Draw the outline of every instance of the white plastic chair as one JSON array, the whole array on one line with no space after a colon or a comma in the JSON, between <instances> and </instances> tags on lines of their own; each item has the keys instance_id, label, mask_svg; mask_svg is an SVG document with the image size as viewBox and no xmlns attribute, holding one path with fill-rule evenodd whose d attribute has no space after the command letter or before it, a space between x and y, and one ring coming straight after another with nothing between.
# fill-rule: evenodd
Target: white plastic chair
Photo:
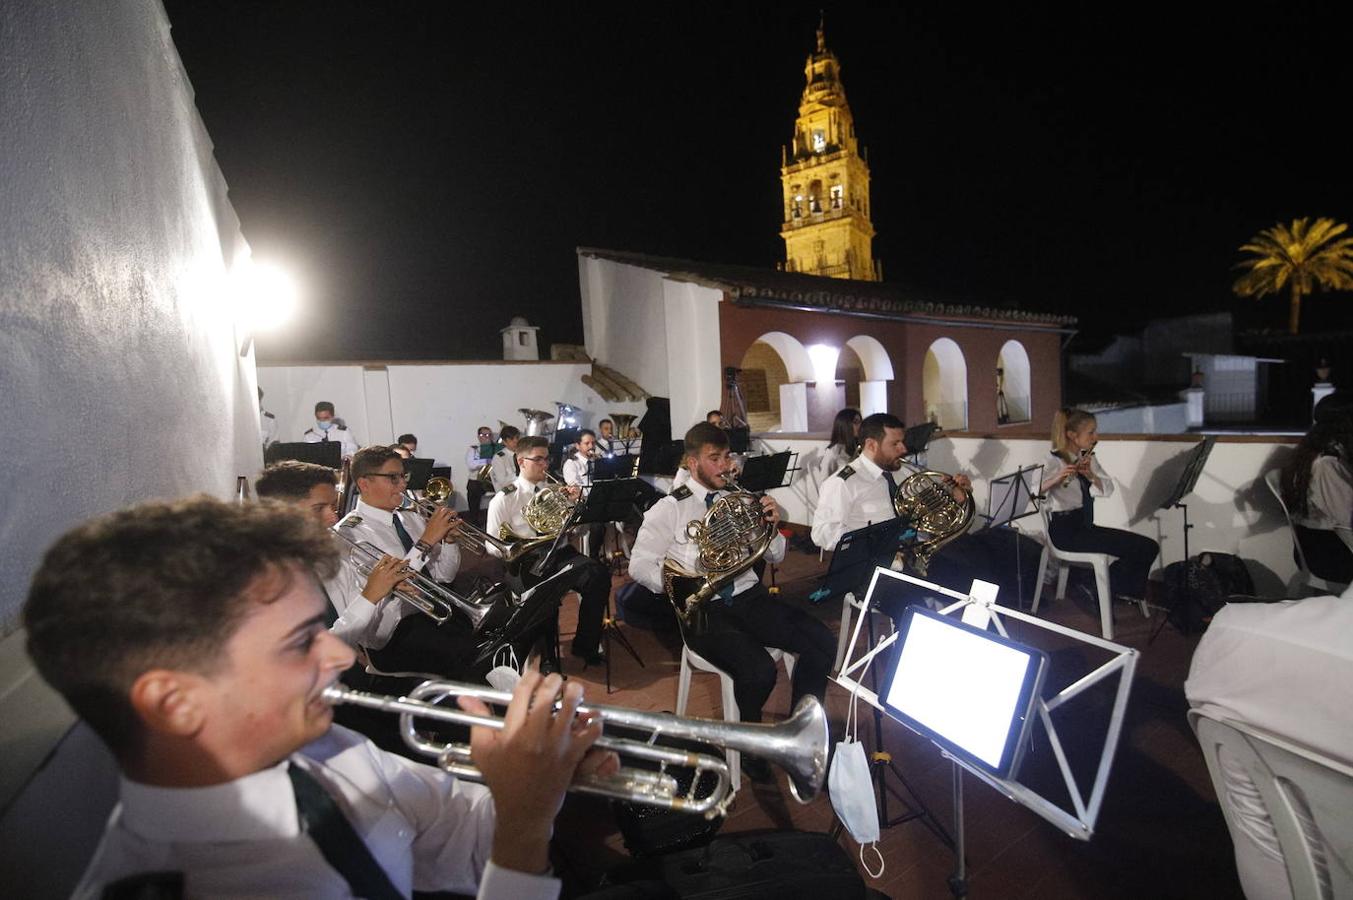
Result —
<instances>
[{"instance_id":1,"label":"white plastic chair","mask_svg":"<svg viewBox=\"0 0 1353 900\"><path fill-rule=\"evenodd\" d=\"M1320 900L1353 897L1353 768L1279 736L1239 722L1218 720L1196 709L1189 712L1189 721L1200 743L1234 845L1238 874L1247 899L1288 898Z\"/></svg>"},{"instance_id":2,"label":"white plastic chair","mask_svg":"<svg viewBox=\"0 0 1353 900\"><path fill-rule=\"evenodd\" d=\"M703 672L717 675L720 680L723 720L730 722L740 722L740 711L734 694L732 677L683 644L683 648L678 686L678 695L675 713L679 716L685 715L690 693L690 683L693 672ZM730 749L726 754L726 761L729 768L731 789L735 793L741 788L740 753ZM773 662L783 660L787 677L791 679L796 655L778 648L765 647Z\"/></svg>"},{"instance_id":3,"label":"white plastic chair","mask_svg":"<svg viewBox=\"0 0 1353 900\"><path fill-rule=\"evenodd\" d=\"M1281 486L1281 470L1271 470L1264 475L1264 481L1276 499L1283 511L1294 550L1294 556L1305 584L1320 595L1330 594L1339 595L1347 586L1316 575L1311 572L1297 538L1291 515L1282 497Z\"/></svg>"},{"instance_id":4,"label":"white plastic chair","mask_svg":"<svg viewBox=\"0 0 1353 900\"><path fill-rule=\"evenodd\" d=\"M1049 517L1046 507L1039 507L1044 528L1043 545L1038 574L1037 584L1031 612L1037 616L1047 568L1050 561L1058 567L1056 599L1061 601L1064 597L1071 566L1087 566L1093 569L1100 612L1102 636L1108 641L1114 638L1112 615L1112 594L1110 589L1109 566L1118 557L1103 553L1063 551L1054 545L1050 536ZM1144 616L1149 616L1149 611L1143 600L1141 607Z\"/></svg>"}]
</instances>

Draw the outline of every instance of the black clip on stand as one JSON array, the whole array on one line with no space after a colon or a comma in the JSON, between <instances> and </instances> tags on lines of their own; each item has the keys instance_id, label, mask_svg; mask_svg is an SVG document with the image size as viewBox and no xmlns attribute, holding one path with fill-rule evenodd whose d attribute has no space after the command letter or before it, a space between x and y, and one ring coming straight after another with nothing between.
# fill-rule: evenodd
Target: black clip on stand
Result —
<instances>
[{"instance_id":1,"label":"black clip on stand","mask_svg":"<svg viewBox=\"0 0 1353 900\"><path fill-rule=\"evenodd\" d=\"M897 517L844 534L835 548L823 588L827 595L813 594L819 600L826 596L843 596L849 592L861 597L866 596L866 588L876 567L891 568L899 544L909 530L908 523ZM949 848L955 848L955 842L902 773L883 746L883 712L878 706L872 706L874 725L874 750L870 756L870 768L874 784L879 819L883 829L917 819ZM879 609L861 609L860 615L865 616L870 648L874 647L877 639L871 614ZM889 793L902 805L903 811L895 818L889 818L888 799ZM872 664L869 668L872 689L878 691L877 676ZM909 797L886 779L887 774L892 775ZM842 826L839 820L833 827L833 834L839 835Z\"/></svg>"},{"instance_id":2,"label":"black clip on stand","mask_svg":"<svg viewBox=\"0 0 1353 900\"><path fill-rule=\"evenodd\" d=\"M1180 509L1183 516L1183 548L1184 554L1183 591L1179 601L1183 610L1187 610L1191 600L1191 587L1189 573L1189 532L1193 526L1188 521L1188 506L1182 499L1193 492L1215 442L1215 436L1207 436L1193 448L1176 485L1169 497L1158 509L1162 510ZM1162 631L1169 617L1167 612L1162 614L1160 622L1153 631L1148 641L1149 647ZM1186 622L1186 617L1180 620Z\"/></svg>"},{"instance_id":3,"label":"black clip on stand","mask_svg":"<svg viewBox=\"0 0 1353 900\"><path fill-rule=\"evenodd\" d=\"M1037 488L1041 487L1043 463L1020 468L1014 472L991 480L988 500L988 512L981 515L987 529L1006 527L1018 533L1019 529L1014 523L1020 519L1036 514L1040 511L1039 502L1043 498ZM1016 584L1022 587L1017 605L1023 611L1022 578L1019 543L1017 539L1014 545L1016 575Z\"/></svg>"}]
</instances>

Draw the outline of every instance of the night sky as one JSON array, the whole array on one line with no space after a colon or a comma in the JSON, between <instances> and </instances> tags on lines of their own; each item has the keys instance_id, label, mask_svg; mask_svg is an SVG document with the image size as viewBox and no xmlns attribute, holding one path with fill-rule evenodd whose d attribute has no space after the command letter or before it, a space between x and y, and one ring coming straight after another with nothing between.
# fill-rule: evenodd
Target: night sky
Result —
<instances>
[{"instance_id":1,"label":"night sky","mask_svg":"<svg viewBox=\"0 0 1353 900\"><path fill-rule=\"evenodd\" d=\"M380 358L499 358L499 330L515 312L542 326L542 344L582 341L575 246L586 245L770 267L781 258L779 150L790 138L820 5L560 4L479 10L460 3L282 2L239 3L168 0L172 30L254 256L286 265L304 286L305 313L283 334L259 338L263 361ZM1160 314L1235 308L1249 325L1283 326L1285 301L1236 301L1229 293L1240 244L1260 229L1302 214L1353 218L1353 186L1343 134L1349 120L1346 25L1331 11L1211 5L989 10L968 4L911 4L897 9L826 6L826 30L871 167L876 255L887 279L962 302L1076 314L1088 338ZM1305 305L1315 323L1348 302L1348 295L1318 296Z\"/></svg>"}]
</instances>

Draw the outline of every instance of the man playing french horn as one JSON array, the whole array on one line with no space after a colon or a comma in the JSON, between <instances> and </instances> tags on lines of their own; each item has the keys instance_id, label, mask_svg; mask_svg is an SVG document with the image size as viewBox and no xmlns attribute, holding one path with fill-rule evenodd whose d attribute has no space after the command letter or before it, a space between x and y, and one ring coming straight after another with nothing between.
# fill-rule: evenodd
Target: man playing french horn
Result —
<instances>
[{"instance_id":1,"label":"man playing french horn","mask_svg":"<svg viewBox=\"0 0 1353 900\"><path fill-rule=\"evenodd\" d=\"M707 625L701 634L692 628L682 628L687 646L731 676L742 721L761 722L763 705L775 685L776 667L764 648L773 647L798 655L793 674L793 704L807 694L822 700L835 651L835 641L828 629L810 614L775 600L749 567L702 607ZM726 431L704 422L691 427L684 439L685 464L692 477L648 510L635 540L629 567L630 575L643 586L659 594L664 592L663 561L670 560L685 571L700 573L699 548L688 535L688 524L700 521L721 494L727 494L727 480L734 467ZM744 756L742 768L753 780L764 781L770 777L769 767L763 761ZM785 553L785 538L776 532L763 557L772 563L782 561ZM760 497L767 521L778 524L780 512L772 497Z\"/></svg>"},{"instance_id":2,"label":"man playing french horn","mask_svg":"<svg viewBox=\"0 0 1353 900\"><path fill-rule=\"evenodd\" d=\"M503 537L506 527L508 540L537 538L542 535L527 521L526 511L538 493L549 490L566 492L572 502L577 502L581 494L581 488L548 484L549 440L539 436L521 436L516 443L516 461L521 473L492 498L488 511L486 532L493 537ZM578 592L580 601L577 627L571 649L572 655L582 659L588 664L598 664L604 661L599 645L611 587L610 571L597 562L581 555L570 546L564 545L556 553L548 569L536 575L531 574L529 564L523 568L524 587L528 588L568 566L571 570L562 577L561 585ZM497 550L490 545L489 551L496 554Z\"/></svg>"}]
</instances>

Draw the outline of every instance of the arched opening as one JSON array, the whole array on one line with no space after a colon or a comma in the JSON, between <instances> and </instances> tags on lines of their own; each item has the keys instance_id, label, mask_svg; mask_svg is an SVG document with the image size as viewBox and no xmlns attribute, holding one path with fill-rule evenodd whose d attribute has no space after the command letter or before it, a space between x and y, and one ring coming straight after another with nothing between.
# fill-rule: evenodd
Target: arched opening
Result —
<instances>
[{"instance_id":1,"label":"arched opening","mask_svg":"<svg viewBox=\"0 0 1353 900\"><path fill-rule=\"evenodd\" d=\"M1009 340L1001 347L997 362L997 424L1027 422L1031 420L1032 412L1030 364L1027 352L1021 343L1015 340Z\"/></svg>"},{"instance_id":2,"label":"arched opening","mask_svg":"<svg viewBox=\"0 0 1353 900\"><path fill-rule=\"evenodd\" d=\"M935 422L947 430L965 430L967 426L967 382L966 363L962 352L957 343L950 338L939 338L927 350L923 365L922 382L924 413L927 420Z\"/></svg>"},{"instance_id":3,"label":"arched opening","mask_svg":"<svg viewBox=\"0 0 1353 900\"><path fill-rule=\"evenodd\" d=\"M763 335L748 348L740 363L742 371L739 380L747 407L749 424L753 432L784 431L786 421L795 428L805 428L806 412L798 409L787 411L791 414L787 416L781 406L781 387L786 384L802 383L814 380L812 362L806 349L796 338L781 332L772 332Z\"/></svg>"},{"instance_id":4,"label":"arched opening","mask_svg":"<svg viewBox=\"0 0 1353 900\"><path fill-rule=\"evenodd\" d=\"M889 381L893 380L894 374L890 357L882 343L872 336L858 335L846 342L843 357L848 352L860 362L861 375L853 393L847 381L847 406L855 406L864 416L888 411L887 391Z\"/></svg>"},{"instance_id":5,"label":"arched opening","mask_svg":"<svg viewBox=\"0 0 1353 900\"><path fill-rule=\"evenodd\" d=\"M854 349L848 345L841 350L836 363L835 380L844 384L844 406L849 407L860 408L860 384L864 379L864 364Z\"/></svg>"}]
</instances>

